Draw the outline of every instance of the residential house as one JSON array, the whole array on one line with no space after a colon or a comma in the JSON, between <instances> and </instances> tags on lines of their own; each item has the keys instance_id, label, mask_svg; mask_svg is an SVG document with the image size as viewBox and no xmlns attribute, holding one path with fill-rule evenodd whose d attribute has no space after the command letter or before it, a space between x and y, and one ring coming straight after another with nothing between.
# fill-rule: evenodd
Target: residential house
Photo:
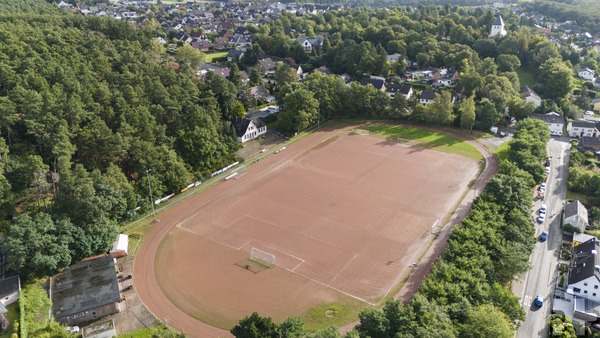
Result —
<instances>
[{"instance_id":1,"label":"residential house","mask_svg":"<svg viewBox=\"0 0 600 338\"><path fill-rule=\"evenodd\" d=\"M258 99L264 100L268 102L273 102L275 101L275 97L269 93L265 86L261 85L259 86L251 87L250 90L251 95Z\"/></svg>"},{"instance_id":2,"label":"residential house","mask_svg":"<svg viewBox=\"0 0 600 338\"><path fill-rule=\"evenodd\" d=\"M427 106L428 105L432 103L436 96L436 94L434 91L428 90L424 90L420 92L419 102L422 104Z\"/></svg>"},{"instance_id":3,"label":"residential house","mask_svg":"<svg viewBox=\"0 0 600 338\"><path fill-rule=\"evenodd\" d=\"M207 63L204 63L199 69L197 73L196 74L199 80L200 79L205 79L208 72L211 72L215 74L220 75L224 77L228 77L230 74L231 69L227 67L223 67L219 65Z\"/></svg>"},{"instance_id":4,"label":"residential house","mask_svg":"<svg viewBox=\"0 0 600 338\"><path fill-rule=\"evenodd\" d=\"M193 40L190 45L195 48L203 52L206 52L214 50L214 49L216 46L216 45L207 41Z\"/></svg>"},{"instance_id":5,"label":"residential house","mask_svg":"<svg viewBox=\"0 0 600 338\"><path fill-rule=\"evenodd\" d=\"M587 137L585 136L580 138L579 142L577 147L582 151L592 151L593 153L600 154L600 139L596 137Z\"/></svg>"},{"instance_id":6,"label":"residential house","mask_svg":"<svg viewBox=\"0 0 600 338\"><path fill-rule=\"evenodd\" d=\"M571 267L569 270L567 281L567 293L575 296L585 298L596 302L600 302L600 258L598 254L600 251L600 244L595 237L589 240L573 247L572 252Z\"/></svg>"},{"instance_id":7,"label":"residential house","mask_svg":"<svg viewBox=\"0 0 600 338\"><path fill-rule=\"evenodd\" d=\"M542 99L541 98L538 94L527 86L520 88L520 97L526 101L527 102L532 102L538 108L541 104Z\"/></svg>"},{"instance_id":8,"label":"residential house","mask_svg":"<svg viewBox=\"0 0 600 338\"><path fill-rule=\"evenodd\" d=\"M564 128L564 119L561 115L557 114L557 115L549 113L550 114L531 114L529 117L541 120L545 122L549 129L552 136L562 136Z\"/></svg>"},{"instance_id":9,"label":"residential house","mask_svg":"<svg viewBox=\"0 0 600 338\"><path fill-rule=\"evenodd\" d=\"M310 53L314 50L318 54L320 54L322 47L324 39L323 36L320 35L315 38L308 38L305 36L299 36L297 39L301 44L306 51Z\"/></svg>"},{"instance_id":10,"label":"residential house","mask_svg":"<svg viewBox=\"0 0 600 338\"><path fill-rule=\"evenodd\" d=\"M595 71L589 68L585 67L578 69L578 77L594 82L596 79L595 75Z\"/></svg>"},{"instance_id":11,"label":"residential house","mask_svg":"<svg viewBox=\"0 0 600 338\"><path fill-rule=\"evenodd\" d=\"M491 27L490 33L489 36L492 37L499 35L500 36L505 36L507 33L504 22L501 16L499 14Z\"/></svg>"},{"instance_id":12,"label":"residential house","mask_svg":"<svg viewBox=\"0 0 600 338\"><path fill-rule=\"evenodd\" d=\"M18 301L19 297L19 293L21 288L19 275L1 279L0 282L0 314L6 313L8 306Z\"/></svg>"},{"instance_id":13,"label":"residential house","mask_svg":"<svg viewBox=\"0 0 600 338\"><path fill-rule=\"evenodd\" d=\"M239 61L243 56L244 55L244 51L235 49L230 49L226 57L229 62Z\"/></svg>"},{"instance_id":14,"label":"residential house","mask_svg":"<svg viewBox=\"0 0 600 338\"><path fill-rule=\"evenodd\" d=\"M112 255L104 255L79 262L68 267L57 275L51 278L52 313L55 319L59 322L66 325L77 325L89 322L102 317L119 312L118 305L121 299L115 266Z\"/></svg>"},{"instance_id":15,"label":"residential house","mask_svg":"<svg viewBox=\"0 0 600 338\"><path fill-rule=\"evenodd\" d=\"M274 74L276 69L276 65L274 61L270 58L266 58L259 60L255 66L258 71L263 74Z\"/></svg>"},{"instance_id":16,"label":"residential house","mask_svg":"<svg viewBox=\"0 0 600 338\"><path fill-rule=\"evenodd\" d=\"M267 127L260 119L256 119L252 120L247 118L236 117L232 122L232 125L235 130L238 142L244 143L245 142L256 138L266 133Z\"/></svg>"},{"instance_id":17,"label":"residential house","mask_svg":"<svg viewBox=\"0 0 600 338\"><path fill-rule=\"evenodd\" d=\"M596 98L592 100L593 110L596 111L600 111L600 98Z\"/></svg>"},{"instance_id":18,"label":"residential house","mask_svg":"<svg viewBox=\"0 0 600 338\"><path fill-rule=\"evenodd\" d=\"M251 38L249 38L242 36L235 36L231 39L230 43L234 46L239 47L249 47L252 45L252 41Z\"/></svg>"},{"instance_id":19,"label":"residential house","mask_svg":"<svg viewBox=\"0 0 600 338\"><path fill-rule=\"evenodd\" d=\"M320 72L326 75L332 75L333 73L329 68L325 66L321 66L314 70L316 72Z\"/></svg>"},{"instance_id":20,"label":"residential house","mask_svg":"<svg viewBox=\"0 0 600 338\"><path fill-rule=\"evenodd\" d=\"M291 64L290 67L291 68L293 69L296 75L299 79L302 79L304 76L304 72L300 65L295 64Z\"/></svg>"},{"instance_id":21,"label":"residential house","mask_svg":"<svg viewBox=\"0 0 600 338\"><path fill-rule=\"evenodd\" d=\"M574 201L566 204L564 208L563 219L563 225L569 224L577 228L582 234L589 225L588 214L587 209L577 200Z\"/></svg>"},{"instance_id":22,"label":"residential house","mask_svg":"<svg viewBox=\"0 0 600 338\"><path fill-rule=\"evenodd\" d=\"M250 38L252 36L252 32L246 28L244 27L239 27L234 31L234 35L238 36L242 36L246 38Z\"/></svg>"},{"instance_id":23,"label":"residential house","mask_svg":"<svg viewBox=\"0 0 600 338\"><path fill-rule=\"evenodd\" d=\"M372 77L362 79L358 82L362 85L371 85L376 89L382 91L386 91L385 79L381 77L370 76Z\"/></svg>"},{"instance_id":24,"label":"residential house","mask_svg":"<svg viewBox=\"0 0 600 338\"><path fill-rule=\"evenodd\" d=\"M412 96L413 92L412 86L403 84L390 84L387 88L386 90L391 99L393 99L397 93L402 94L407 100Z\"/></svg>"},{"instance_id":25,"label":"residential house","mask_svg":"<svg viewBox=\"0 0 600 338\"><path fill-rule=\"evenodd\" d=\"M402 57L401 54L397 53L389 55L387 55L387 62L391 63L394 62L398 62L401 58Z\"/></svg>"},{"instance_id":26,"label":"residential house","mask_svg":"<svg viewBox=\"0 0 600 338\"><path fill-rule=\"evenodd\" d=\"M597 137L598 135L598 131L594 122L582 121L574 121L568 123L567 130L570 137L584 137L582 136Z\"/></svg>"}]
</instances>

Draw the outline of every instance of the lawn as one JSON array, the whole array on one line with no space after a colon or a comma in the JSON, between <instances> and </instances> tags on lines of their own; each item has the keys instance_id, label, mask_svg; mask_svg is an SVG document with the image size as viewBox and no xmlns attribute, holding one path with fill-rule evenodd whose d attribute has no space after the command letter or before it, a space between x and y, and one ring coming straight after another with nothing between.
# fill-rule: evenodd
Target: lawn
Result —
<instances>
[{"instance_id":1,"label":"lawn","mask_svg":"<svg viewBox=\"0 0 600 338\"><path fill-rule=\"evenodd\" d=\"M522 68L520 68L516 70L519 79L520 85L521 86L527 86L531 88L536 84L533 72L529 70Z\"/></svg>"},{"instance_id":2,"label":"lawn","mask_svg":"<svg viewBox=\"0 0 600 338\"><path fill-rule=\"evenodd\" d=\"M372 133L383 135L394 141L399 142L406 143L407 140L415 146L451 153L462 155L479 161L483 158L481 153L475 147L464 141L452 136L434 131L414 127L402 126L366 126L361 128L367 130Z\"/></svg>"},{"instance_id":3,"label":"lawn","mask_svg":"<svg viewBox=\"0 0 600 338\"><path fill-rule=\"evenodd\" d=\"M497 155L500 160L505 160L509 149L509 142L504 142L506 143L503 143L497 148L492 151Z\"/></svg>"},{"instance_id":4,"label":"lawn","mask_svg":"<svg viewBox=\"0 0 600 338\"><path fill-rule=\"evenodd\" d=\"M208 62L213 62L214 58L215 59L226 57L226 55L229 53L226 51L224 52L219 52L207 54L205 54L205 61Z\"/></svg>"}]
</instances>

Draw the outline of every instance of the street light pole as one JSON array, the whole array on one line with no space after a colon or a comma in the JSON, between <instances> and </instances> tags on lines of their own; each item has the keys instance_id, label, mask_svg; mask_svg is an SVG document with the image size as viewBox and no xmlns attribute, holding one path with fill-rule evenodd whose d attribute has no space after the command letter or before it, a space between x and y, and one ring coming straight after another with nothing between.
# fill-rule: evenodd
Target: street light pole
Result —
<instances>
[{"instance_id":1,"label":"street light pole","mask_svg":"<svg viewBox=\"0 0 600 338\"><path fill-rule=\"evenodd\" d=\"M155 215L154 202L152 195L151 185L150 176L151 168L150 168L146 170L148 180L149 190L151 201L152 211L153 215Z\"/></svg>"}]
</instances>

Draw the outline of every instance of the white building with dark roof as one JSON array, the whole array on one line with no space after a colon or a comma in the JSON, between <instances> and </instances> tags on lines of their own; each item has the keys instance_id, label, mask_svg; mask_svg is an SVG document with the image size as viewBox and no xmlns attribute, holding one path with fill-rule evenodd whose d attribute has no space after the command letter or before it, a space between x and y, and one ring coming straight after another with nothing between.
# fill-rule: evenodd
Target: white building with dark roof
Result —
<instances>
[{"instance_id":1,"label":"white building with dark roof","mask_svg":"<svg viewBox=\"0 0 600 338\"><path fill-rule=\"evenodd\" d=\"M521 88L519 93L521 98L525 100L526 102L530 102L534 104L538 108L541 104L542 100L540 96L537 93L527 86Z\"/></svg>"},{"instance_id":2,"label":"white building with dark roof","mask_svg":"<svg viewBox=\"0 0 600 338\"><path fill-rule=\"evenodd\" d=\"M436 96L436 94L434 91L428 90L424 90L420 92L419 102L422 104L427 106L433 102Z\"/></svg>"},{"instance_id":3,"label":"white building with dark roof","mask_svg":"<svg viewBox=\"0 0 600 338\"><path fill-rule=\"evenodd\" d=\"M259 119L252 119L238 117L232 121L232 125L235 130L238 142L243 143L256 138L266 133L267 131L267 126Z\"/></svg>"},{"instance_id":4,"label":"white building with dark roof","mask_svg":"<svg viewBox=\"0 0 600 338\"><path fill-rule=\"evenodd\" d=\"M594 82L596 79L595 75L595 71L589 68L585 67L578 69L578 77Z\"/></svg>"},{"instance_id":5,"label":"white building with dark roof","mask_svg":"<svg viewBox=\"0 0 600 338\"><path fill-rule=\"evenodd\" d=\"M600 248L600 244L595 237L572 248L572 259L567 281L567 293L579 297L585 298L596 302L600 302L600 258L598 254Z\"/></svg>"},{"instance_id":6,"label":"white building with dark roof","mask_svg":"<svg viewBox=\"0 0 600 338\"><path fill-rule=\"evenodd\" d=\"M79 262L68 267L62 272L51 278L52 313L55 319L59 322L66 325L77 325L87 323L99 318L119 312L118 304L121 300L121 295L118 284L115 264L111 255L106 255Z\"/></svg>"},{"instance_id":7,"label":"white building with dark roof","mask_svg":"<svg viewBox=\"0 0 600 338\"><path fill-rule=\"evenodd\" d=\"M528 117L541 120L545 122L549 129L552 136L562 136L564 127L564 118L560 115L555 115L551 113L547 114L532 114Z\"/></svg>"},{"instance_id":8,"label":"white building with dark roof","mask_svg":"<svg viewBox=\"0 0 600 338\"><path fill-rule=\"evenodd\" d=\"M507 33L504 22L501 16L499 14L496 19L491 28L489 37L493 37L498 35L501 36L505 36Z\"/></svg>"},{"instance_id":9,"label":"white building with dark roof","mask_svg":"<svg viewBox=\"0 0 600 338\"><path fill-rule=\"evenodd\" d=\"M584 121L574 121L568 123L567 130L570 137L598 137L599 133L594 122Z\"/></svg>"},{"instance_id":10,"label":"white building with dark roof","mask_svg":"<svg viewBox=\"0 0 600 338\"><path fill-rule=\"evenodd\" d=\"M407 100L411 97L414 92L412 88L412 86L403 84L389 84L391 85L387 86L386 91L392 100L394 98L396 94L402 94Z\"/></svg>"},{"instance_id":11,"label":"white building with dark roof","mask_svg":"<svg viewBox=\"0 0 600 338\"><path fill-rule=\"evenodd\" d=\"M577 228L583 233L589 224L588 216L588 212L586 208L577 200L572 202L565 205L564 209L563 224L569 224Z\"/></svg>"}]
</instances>

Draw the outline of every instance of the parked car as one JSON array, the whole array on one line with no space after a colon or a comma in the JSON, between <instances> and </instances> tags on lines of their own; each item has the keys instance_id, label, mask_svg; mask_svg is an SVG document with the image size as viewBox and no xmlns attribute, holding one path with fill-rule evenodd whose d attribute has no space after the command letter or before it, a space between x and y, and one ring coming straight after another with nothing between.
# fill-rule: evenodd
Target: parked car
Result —
<instances>
[{"instance_id":1,"label":"parked car","mask_svg":"<svg viewBox=\"0 0 600 338\"><path fill-rule=\"evenodd\" d=\"M539 307L542 307L543 305L544 300L543 296L538 294L535 298L534 300L534 304Z\"/></svg>"},{"instance_id":2,"label":"parked car","mask_svg":"<svg viewBox=\"0 0 600 338\"><path fill-rule=\"evenodd\" d=\"M539 211L540 211L540 215L542 213L546 213L547 211L547 206L546 204L542 204Z\"/></svg>"},{"instance_id":3,"label":"parked car","mask_svg":"<svg viewBox=\"0 0 600 338\"><path fill-rule=\"evenodd\" d=\"M545 191L546 189L546 183L542 183L539 187L540 192L541 191Z\"/></svg>"},{"instance_id":4,"label":"parked car","mask_svg":"<svg viewBox=\"0 0 600 338\"><path fill-rule=\"evenodd\" d=\"M537 219L538 223L543 223L545 221L546 215L545 213L540 213Z\"/></svg>"},{"instance_id":5,"label":"parked car","mask_svg":"<svg viewBox=\"0 0 600 338\"><path fill-rule=\"evenodd\" d=\"M549 174L551 169L550 166L546 166L545 169L546 174Z\"/></svg>"},{"instance_id":6,"label":"parked car","mask_svg":"<svg viewBox=\"0 0 600 338\"><path fill-rule=\"evenodd\" d=\"M543 242L547 240L548 236L548 233L545 231L544 231L540 234L539 239L539 240Z\"/></svg>"}]
</instances>

